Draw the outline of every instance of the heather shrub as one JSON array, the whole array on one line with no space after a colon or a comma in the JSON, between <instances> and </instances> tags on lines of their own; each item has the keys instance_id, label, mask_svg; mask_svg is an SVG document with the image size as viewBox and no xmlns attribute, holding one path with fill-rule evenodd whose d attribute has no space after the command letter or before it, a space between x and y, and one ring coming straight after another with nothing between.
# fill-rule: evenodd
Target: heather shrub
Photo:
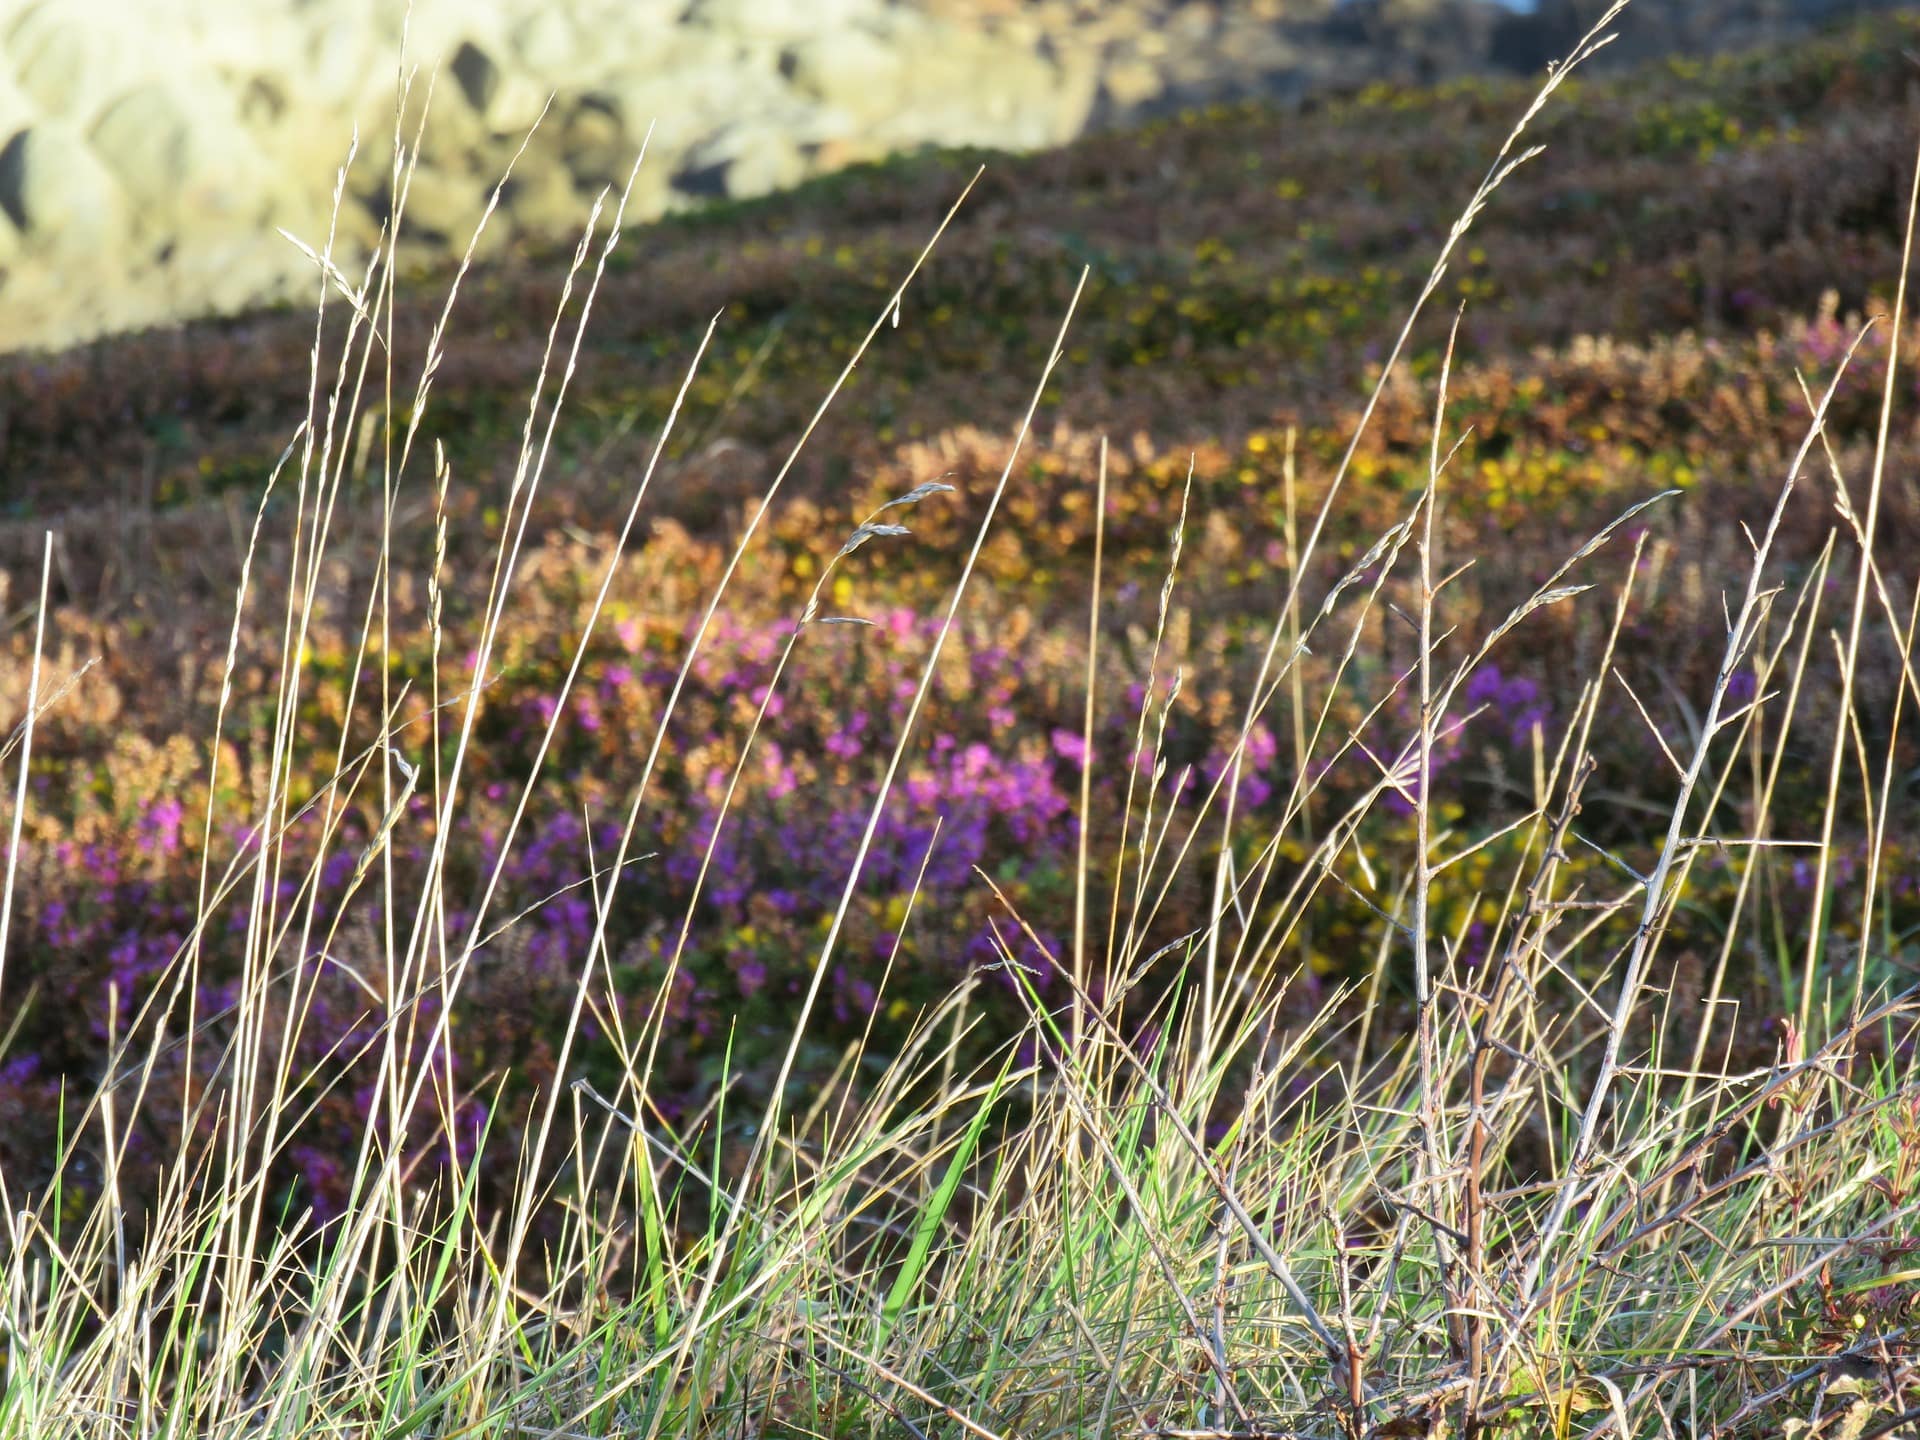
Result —
<instances>
[{"instance_id":1,"label":"heather shrub","mask_svg":"<svg viewBox=\"0 0 1920 1440\"><path fill-rule=\"evenodd\" d=\"M21 717L0 1061L10 1338L0 1430L65 1434L101 1405L131 1428L546 1433L855 1433L897 1420L928 1432L1210 1434L1442 1434L1609 1422L1636 1433L1766 1433L1821 1367L1880 1349L1887 1412L1911 1392L1907 1222L1920 1169L1907 975L1920 956L1911 615L1915 327L1889 309L1891 151L1905 79L1881 52L1899 19L1798 52L1586 86L1542 122L1554 147L1455 232L1457 150L1493 153L1526 95L1491 84L1342 98L1275 165L1270 115L1224 110L1025 162L968 193L958 215L1033 204L1045 245L952 217L932 248L904 237L966 182L940 157L627 239L667 253L628 268L604 212L558 268L462 273L432 302L383 270L321 315L310 398L274 318L210 330L165 374L160 337L0 376L45 504L101 386L120 427L157 427L193 396L192 468L156 466L137 541L76 523L6 590L52 597L4 638L0 710ZM1466 303L1387 350L1393 309L1424 295ZM304 405L290 449L259 467L260 437ZM760 227L724 271L709 255L726 225ZM474 341L538 304L553 328Z\"/></svg>"}]
</instances>

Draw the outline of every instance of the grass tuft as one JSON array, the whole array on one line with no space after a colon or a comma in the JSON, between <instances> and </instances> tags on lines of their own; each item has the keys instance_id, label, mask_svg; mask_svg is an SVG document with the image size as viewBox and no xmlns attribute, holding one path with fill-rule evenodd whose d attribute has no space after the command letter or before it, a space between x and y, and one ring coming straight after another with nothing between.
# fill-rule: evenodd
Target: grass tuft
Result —
<instances>
[{"instance_id":1,"label":"grass tuft","mask_svg":"<svg viewBox=\"0 0 1920 1440\"><path fill-rule=\"evenodd\" d=\"M1246 231L1177 248L1091 229L1017 254L995 232L1019 225L1023 192L936 157L636 238L609 191L553 273L460 265L435 310L397 275L405 165L396 165L392 233L358 278L316 246L302 381L260 372L261 413L233 417L234 474L40 533L4 703L19 714L0 944L0 1436L1288 1436L1899 1434L1919 1414L1920 875L1907 302L1920 167L1874 174L1820 222L1840 289L1894 287L1891 314L1732 303L1735 271L1797 277L1808 234L1768 202L1691 254L1709 333L1668 333L1643 251L1590 245L1624 194L1697 218L1776 164L1800 175L1838 154L1831 106L1895 130L1880 45L1904 20L1716 68L1574 79L1610 13L1535 94L1466 85L1333 105L1288 162L1302 173L1363 128L1346 177L1316 172L1329 198L1254 264ZM1471 140L1479 157L1429 255L1389 278L1381 194ZM928 239L888 236L803 295L819 208L945 215ZM1131 144L1238 182L1263 121L1218 114L1142 132ZM1118 141L1014 169L1046 211L1089 176L1151 193ZM48 503L69 359L13 375ZM468 310L541 291L545 339L461 358ZM1253 418L1245 391L1277 347L1307 343L1314 409ZM749 296L727 311L680 243L719 244ZM921 397L954 360L970 415ZM1359 331L1405 300L1404 323L1368 358ZM640 341L627 299L651 283L658 340ZM1570 317L1622 319L1606 340L1555 333Z\"/></svg>"}]
</instances>

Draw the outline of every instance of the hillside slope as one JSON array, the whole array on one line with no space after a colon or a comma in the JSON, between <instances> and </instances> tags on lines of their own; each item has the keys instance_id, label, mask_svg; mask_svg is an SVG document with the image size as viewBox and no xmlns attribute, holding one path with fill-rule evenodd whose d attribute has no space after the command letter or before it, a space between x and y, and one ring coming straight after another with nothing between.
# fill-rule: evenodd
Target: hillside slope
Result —
<instances>
[{"instance_id":1,"label":"hillside slope","mask_svg":"<svg viewBox=\"0 0 1920 1440\"><path fill-rule=\"evenodd\" d=\"M148 984L178 946L199 873L182 821L210 804L201 740L227 692L224 663L243 556L256 545L247 623L237 633L221 806L330 795L334 758L369 742L368 687L409 682L405 715L425 745L424 696L464 686L501 530L532 504L465 782L474 807L449 864L463 885L499 859L516 783L539 760L539 842L514 855L501 901L524 910L461 1065L537 1081L590 908L571 894L661 720L664 690L758 497L941 216L985 169L891 323L803 452L714 622L642 825L643 847L666 858L638 873L609 940L629 999L671 974L676 1020L693 1037L662 1064L688 1096L712 1086L738 1016L737 1063L761 1064L878 789L948 587L1009 454L1013 430L1081 273L1090 278L855 908L851 960L834 973L828 1040L877 1022L883 1036L992 954L998 901L983 873L1039 927L1036 945L1065 930L1072 908L1095 493L1101 440L1110 441L1100 717L1088 812L1103 838L1124 834L1138 781L1201 855L1219 844L1196 805L1239 752L1233 740L1282 610L1302 537L1359 423L1362 399L1453 218L1527 95L1517 85L1384 86L1296 113L1240 106L1159 122L1026 158L943 153L852 171L758 202L633 230L600 286L537 492L515 484L528 401L567 257L481 267L464 280L408 467L392 491L390 588L383 585L384 459L398 448L446 273L409 276L393 300L393 380L382 350L358 393L362 422L327 434L316 404L312 468L287 472L258 513L266 477L308 413L313 318L264 313L0 365L7 713L20 713L44 533L56 534L47 686L62 695L35 735L28 865L14 974L40 981L22 1034L51 1070L83 1071L115 986ZM1725 642L1721 595L1743 582L1808 411L1795 370L1817 388L1892 290L1920 105L1920 20L1858 24L1814 45L1576 81L1547 109L1543 146L1481 216L1385 394L1303 583L1306 605L1341 598L1340 580L1428 479L1441 347L1462 306L1445 442L1459 441L1440 533L1447 554L1476 560L1447 593L1456 660L1604 523L1658 492L1679 493L1637 520L1583 577L1603 588L1583 606L1552 606L1505 639L1467 695L1477 729L1449 738L1440 759L1450 824L1493 836L1514 807L1537 801L1577 689L1608 662L1584 835L1631 859L1657 841L1673 748L1697 732ZM1261 862L1299 865L1317 833L1273 812L1290 784L1339 806L1379 798L1383 757L1405 742L1409 579L1374 568L1349 648L1316 645L1246 747ZM1413 833L1393 794L1355 831L1326 914L1262 961L1351 976L1378 953L1378 875L1404 873ZM1820 813L1840 708L1824 645L1811 652L1793 743L1761 802L1729 790L1712 817L1728 831ZM821 570L875 505L936 480L910 535L865 546L821 598L840 617L874 623L809 633L737 800L721 800ZM1851 552L1818 467L1787 510L1774 562L1823 628ZM1817 889L1768 851L1753 860L1777 931L1734 959L1777 1011L1804 984L1793 964ZM647 507L583 660L579 698L555 712L612 541L709 318L719 319ZM1891 763L1887 804L1920 805L1920 754L1894 703L1899 652L1863 651L1851 725ZM1844 978L1851 937L1883 934L1875 964L1911 965L1920 893L1912 835L1883 853L1885 912L1822 917ZM1870 455L1887 354L1883 323L1864 342L1829 417L1831 463L1858 496ZM1911 405L1897 411L1878 531L1887 555L1920 547L1920 460ZM1496 845L1451 873L1437 914L1469 954L1516 861ZM1717 851L1670 947L1696 972L1713 952L1713 915L1744 884L1742 866ZM289 841L335 887L380 816L372 799ZM1140 923L1155 944L1191 932L1208 912L1206 885L1184 868ZM875 1008L906 895L924 881L901 1003ZM664 918L689 905L725 813L703 925L682 968ZM1880 801L1846 788L1836 844L1849 855ZM579 313L576 287L533 427L538 444ZM329 309L319 374L330 384L349 312ZM1138 735L1155 725L1165 770L1136 777ZM289 615L298 617L301 684L283 689ZM395 862L406 872L432 853L430 815ZM1179 528L1184 565L1167 610L1155 609ZM302 759L283 776L269 765L283 721ZM1892 606L1911 602L1911 572L1888 577ZM90 900L60 899L84 863ZM937 830L947 857L915 879ZM451 477L443 503L430 466L441 452Z\"/></svg>"}]
</instances>

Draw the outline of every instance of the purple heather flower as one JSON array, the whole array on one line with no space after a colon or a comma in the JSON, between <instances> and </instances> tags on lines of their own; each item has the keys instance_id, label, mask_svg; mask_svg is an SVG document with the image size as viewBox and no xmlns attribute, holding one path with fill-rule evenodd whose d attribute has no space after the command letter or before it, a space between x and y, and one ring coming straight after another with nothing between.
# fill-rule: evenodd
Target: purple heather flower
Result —
<instances>
[{"instance_id":1,"label":"purple heather flower","mask_svg":"<svg viewBox=\"0 0 1920 1440\"><path fill-rule=\"evenodd\" d=\"M743 999L750 999L762 989L766 981L767 972L766 967L760 960L751 956L741 956L733 961L733 971Z\"/></svg>"},{"instance_id":2,"label":"purple heather flower","mask_svg":"<svg viewBox=\"0 0 1920 1440\"><path fill-rule=\"evenodd\" d=\"M139 823L140 835L144 848L149 848L163 855L176 854L180 847L184 808L177 798L167 796L156 801L149 807Z\"/></svg>"},{"instance_id":3,"label":"purple heather flower","mask_svg":"<svg viewBox=\"0 0 1920 1440\"><path fill-rule=\"evenodd\" d=\"M1076 769L1084 768L1087 761L1087 750L1081 735L1062 728L1055 728L1051 733L1051 742L1054 753L1064 759Z\"/></svg>"},{"instance_id":4,"label":"purple heather flower","mask_svg":"<svg viewBox=\"0 0 1920 1440\"><path fill-rule=\"evenodd\" d=\"M1535 724L1545 727L1551 715L1535 681L1523 676L1504 677L1496 666L1486 664L1470 678L1466 687L1466 701L1470 708L1486 707L1496 718L1504 723L1510 743L1517 748L1529 745Z\"/></svg>"}]
</instances>

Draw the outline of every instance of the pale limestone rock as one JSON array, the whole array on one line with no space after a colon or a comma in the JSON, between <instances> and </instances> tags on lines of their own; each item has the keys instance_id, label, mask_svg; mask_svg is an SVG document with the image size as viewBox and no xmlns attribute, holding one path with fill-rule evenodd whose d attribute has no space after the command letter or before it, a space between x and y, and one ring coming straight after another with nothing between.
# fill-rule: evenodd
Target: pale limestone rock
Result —
<instances>
[{"instance_id":1,"label":"pale limestone rock","mask_svg":"<svg viewBox=\"0 0 1920 1440\"><path fill-rule=\"evenodd\" d=\"M30 125L44 113L32 98L25 94L15 85L11 73L4 66L0 66L0 136L9 135Z\"/></svg>"},{"instance_id":2,"label":"pale limestone rock","mask_svg":"<svg viewBox=\"0 0 1920 1440\"><path fill-rule=\"evenodd\" d=\"M438 168L419 168L406 188L405 207L401 217L402 236L427 231L443 236L456 247L463 243L484 209L487 190L474 184L469 178Z\"/></svg>"},{"instance_id":3,"label":"pale limestone rock","mask_svg":"<svg viewBox=\"0 0 1920 1440\"><path fill-rule=\"evenodd\" d=\"M729 65L706 65L636 76L610 89L605 97L631 137L643 137L652 124L654 153L683 151L727 119L730 111L737 111L742 101L740 75Z\"/></svg>"},{"instance_id":4,"label":"pale limestone rock","mask_svg":"<svg viewBox=\"0 0 1920 1440\"><path fill-rule=\"evenodd\" d=\"M548 123L542 117L551 118L550 104L556 97L553 87L522 71L514 70L504 75L485 117L491 129L496 133L519 139L538 124Z\"/></svg>"},{"instance_id":5,"label":"pale limestone rock","mask_svg":"<svg viewBox=\"0 0 1920 1440\"><path fill-rule=\"evenodd\" d=\"M301 62L286 74L289 93L300 96L306 103L318 106L342 104L349 105L363 93L370 72L376 65L376 53L366 30L347 24L313 26L308 33ZM392 55L383 53L377 57L379 65L391 74L394 67Z\"/></svg>"},{"instance_id":6,"label":"pale limestone rock","mask_svg":"<svg viewBox=\"0 0 1920 1440\"><path fill-rule=\"evenodd\" d=\"M582 46L583 37L566 13L558 7L544 7L521 19L510 29L509 39L513 53L520 62L540 72L559 74L573 65Z\"/></svg>"},{"instance_id":7,"label":"pale limestone rock","mask_svg":"<svg viewBox=\"0 0 1920 1440\"><path fill-rule=\"evenodd\" d=\"M113 72L119 38L112 28L87 25L79 8L54 1L25 12L6 34L6 50L18 87L46 115L82 120L98 99L103 77Z\"/></svg>"},{"instance_id":8,"label":"pale limestone rock","mask_svg":"<svg viewBox=\"0 0 1920 1440\"><path fill-rule=\"evenodd\" d=\"M541 117L554 88L527 73L510 54L469 37L455 49L448 70L469 107L479 116L488 132L521 137Z\"/></svg>"},{"instance_id":9,"label":"pale limestone rock","mask_svg":"<svg viewBox=\"0 0 1920 1440\"><path fill-rule=\"evenodd\" d=\"M876 0L694 0L686 15L692 23L740 35L781 39L816 34L829 29L847 26L883 13Z\"/></svg>"},{"instance_id":10,"label":"pale limestone rock","mask_svg":"<svg viewBox=\"0 0 1920 1440\"><path fill-rule=\"evenodd\" d=\"M590 212L590 203L582 201L575 191L569 173L555 162L537 162L516 168L505 199L505 210L515 230L526 235L565 236L578 231Z\"/></svg>"},{"instance_id":11,"label":"pale limestone rock","mask_svg":"<svg viewBox=\"0 0 1920 1440\"><path fill-rule=\"evenodd\" d=\"M194 230L226 220L255 224L270 205L272 186L261 159L239 128L236 118L208 100L196 103L166 84L145 85L109 103L88 135L94 152L150 221L172 216Z\"/></svg>"},{"instance_id":12,"label":"pale limestone rock","mask_svg":"<svg viewBox=\"0 0 1920 1440\"><path fill-rule=\"evenodd\" d=\"M806 161L790 130L774 122L757 126L738 126L719 133L690 151L674 178L675 187L683 193L698 198L748 198L793 185L806 177Z\"/></svg>"},{"instance_id":13,"label":"pale limestone rock","mask_svg":"<svg viewBox=\"0 0 1920 1440\"><path fill-rule=\"evenodd\" d=\"M1103 81L1107 91L1114 104L1129 108L1147 102L1158 96L1164 87L1160 73L1156 68L1142 60L1128 59L1109 68Z\"/></svg>"},{"instance_id":14,"label":"pale limestone rock","mask_svg":"<svg viewBox=\"0 0 1920 1440\"><path fill-rule=\"evenodd\" d=\"M0 149L0 207L34 250L73 253L114 246L126 215L125 200L114 179L75 130L59 121L46 121L15 134Z\"/></svg>"},{"instance_id":15,"label":"pale limestone rock","mask_svg":"<svg viewBox=\"0 0 1920 1440\"><path fill-rule=\"evenodd\" d=\"M686 0L636 0L632 6L624 7L610 23L593 26L582 20L581 31L590 38L575 57L575 63L590 59L606 64L622 66L652 64L655 58L695 32L685 22Z\"/></svg>"},{"instance_id":16,"label":"pale limestone rock","mask_svg":"<svg viewBox=\"0 0 1920 1440\"><path fill-rule=\"evenodd\" d=\"M898 106L910 61L896 47L864 27L820 32L789 47L781 57L781 68L797 92L843 110L863 120L882 118Z\"/></svg>"}]
</instances>

